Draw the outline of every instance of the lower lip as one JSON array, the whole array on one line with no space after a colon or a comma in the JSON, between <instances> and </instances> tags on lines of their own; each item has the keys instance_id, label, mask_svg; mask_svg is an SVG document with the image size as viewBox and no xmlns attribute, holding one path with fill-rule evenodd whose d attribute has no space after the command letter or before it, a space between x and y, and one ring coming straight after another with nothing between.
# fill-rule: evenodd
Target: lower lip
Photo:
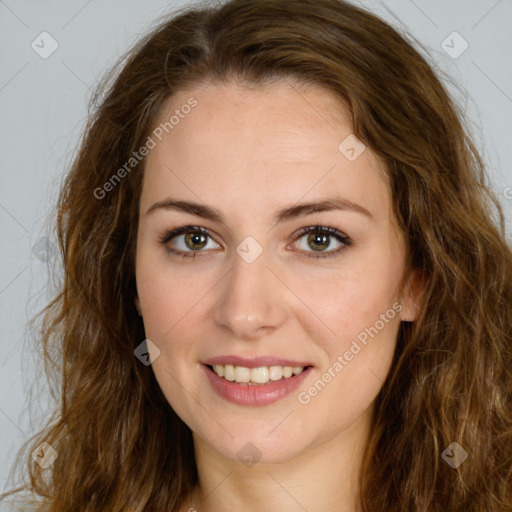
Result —
<instances>
[{"instance_id":1,"label":"lower lip","mask_svg":"<svg viewBox=\"0 0 512 512\"><path fill-rule=\"evenodd\" d=\"M228 381L214 373L208 366L202 365L208 379L215 392L221 397L229 401L240 405L255 406L266 405L278 401L296 390L307 377L312 369L312 367L305 368L299 375L277 381L270 381L265 384L250 385Z\"/></svg>"}]
</instances>

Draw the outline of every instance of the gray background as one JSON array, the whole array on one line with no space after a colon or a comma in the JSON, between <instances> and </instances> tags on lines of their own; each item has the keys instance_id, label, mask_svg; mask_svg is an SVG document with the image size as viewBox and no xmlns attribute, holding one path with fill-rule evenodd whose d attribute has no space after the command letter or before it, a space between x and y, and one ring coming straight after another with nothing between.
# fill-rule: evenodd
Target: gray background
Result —
<instances>
[{"instance_id":1,"label":"gray background","mask_svg":"<svg viewBox=\"0 0 512 512\"><path fill-rule=\"evenodd\" d=\"M167 12L189 2L125 0L78 0L58 1L0 0L0 106L2 114L0 126L1 161L0 214L1 243L0 258L0 317L1 321L0 394L0 492L18 481L6 481L18 447L41 426L51 404L47 386L32 348L28 320L47 303L51 291L48 287L48 265L53 263L51 247L54 236L47 228L45 221L54 204L60 182L75 153L87 113L87 102L98 79L132 43L152 27L155 20ZM494 188L501 199L507 218L507 236L511 238L512 200L512 152L509 120L512 114L512 0L361 0L360 4L371 8L395 26L402 27L425 45L440 69L444 70L461 88L448 87L470 118L474 138L487 164ZM39 44L39 52L49 51L51 42L48 36L39 36L46 30L58 44L57 50L44 60L30 45ZM451 35L455 30L462 38Z\"/></svg>"}]
</instances>

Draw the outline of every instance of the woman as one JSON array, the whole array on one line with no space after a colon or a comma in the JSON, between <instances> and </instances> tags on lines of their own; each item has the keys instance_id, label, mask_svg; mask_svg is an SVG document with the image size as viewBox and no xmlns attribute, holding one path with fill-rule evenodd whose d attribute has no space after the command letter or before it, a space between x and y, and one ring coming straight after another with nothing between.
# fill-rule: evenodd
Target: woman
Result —
<instances>
[{"instance_id":1,"label":"woman","mask_svg":"<svg viewBox=\"0 0 512 512\"><path fill-rule=\"evenodd\" d=\"M47 307L41 334L45 358L61 369L62 403L58 416L30 444L28 491L44 499L38 511L236 510L409 511L504 511L512 509L512 409L511 344L512 253L505 240L502 210L488 187L483 164L452 101L424 58L396 30L366 11L339 0L231 1L215 8L189 8L160 25L129 53L119 73L104 86L104 95L87 128L81 150L65 182L59 202L58 228L65 271L61 294Z\"/></svg>"}]
</instances>

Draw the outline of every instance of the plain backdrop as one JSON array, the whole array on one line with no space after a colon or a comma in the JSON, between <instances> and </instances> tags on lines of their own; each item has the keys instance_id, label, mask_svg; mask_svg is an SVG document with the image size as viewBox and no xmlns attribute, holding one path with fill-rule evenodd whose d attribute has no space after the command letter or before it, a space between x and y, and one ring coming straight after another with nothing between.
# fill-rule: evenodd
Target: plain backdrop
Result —
<instances>
[{"instance_id":1,"label":"plain backdrop","mask_svg":"<svg viewBox=\"0 0 512 512\"><path fill-rule=\"evenodd\" d=\"M28 320L47 303L51 293L48 283L48 266L55 263L54 234L46 229L46 220L55 203L59 184L74 156L86 118L88 101L98 80L134 42L154 26L154 22L164 14L190 2L154 0L67 0L0 0L0 141L1 147L0 180L0 320L1 330L0 349L0 493L18 481L6 481L17 450L43 423L52 405L44 378L37 377L41 367L34 354ZM510 120L512 113L512 0L360 0L360 4L374 11L393 25L409 32L427 48L429 54L460 88L446 85L471 120L472 134L487 164L494 189L499 196L507 217L507 237L512 237L512 154Z\"/></svg>"}]
</instances>

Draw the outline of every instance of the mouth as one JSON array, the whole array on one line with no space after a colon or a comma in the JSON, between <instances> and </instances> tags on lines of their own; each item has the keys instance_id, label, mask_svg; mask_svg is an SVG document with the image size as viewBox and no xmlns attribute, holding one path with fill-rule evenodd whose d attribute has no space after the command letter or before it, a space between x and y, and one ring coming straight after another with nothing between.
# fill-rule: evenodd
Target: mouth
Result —
<instances>
[{"instance_id":1,"label":"mouth","mask_svg":"<svg viewBox=\"0 0 512 512\"><path fill-rule=\"evenodd\" d=\"M262 360L244 360L244 364L231 364L235 362L241 363L239 358L236 362L231 357L228 363L224 357L223 361L211 360L201 365L211 388L219 397L232 403L245 406L260 406L267 405L282 399L289 395L299 387L306 380L313 370L313 366L308 364L301 364L297 361L281 361L284 365L274 364L278 361L266 359L268 366L262 364Z\"/></svg>"},{"instance_id":2,"label":"mouth","mask_svg":"<svg viewBox=\"0 0 512 512\"><path fill-rule=\"evenodd\" d=\"M250 386L259 386L264 385L270 382L276 382L291 379L311 367L309 366L286 366L274 365L270 366L248 367L239 365L225 364L216 364L214 365L206 365L210 371L229 382L233 382L237 384L244 384Z\"/></svg>"}]
</instances>

